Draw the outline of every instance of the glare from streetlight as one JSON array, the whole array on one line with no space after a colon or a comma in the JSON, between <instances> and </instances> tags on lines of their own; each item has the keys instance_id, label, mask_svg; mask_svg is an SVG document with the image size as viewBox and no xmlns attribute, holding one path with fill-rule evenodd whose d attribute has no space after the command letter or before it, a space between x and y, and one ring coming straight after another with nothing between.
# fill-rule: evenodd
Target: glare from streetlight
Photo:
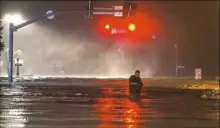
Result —
<instances>
[{"instance_id":1,"label":"glare from streetlight","mask_svg":"<svg viewBox=\"0 0 220 128\"><path fill-rule=\"evenodd\" d=\"M8 14L3 17L3 22L6 23L13 23L14 25L18 25L22 23L24 23L25 20L24 20L20 14L16 14L12 15L10 14Z\"/></svg>"}]
</instances>

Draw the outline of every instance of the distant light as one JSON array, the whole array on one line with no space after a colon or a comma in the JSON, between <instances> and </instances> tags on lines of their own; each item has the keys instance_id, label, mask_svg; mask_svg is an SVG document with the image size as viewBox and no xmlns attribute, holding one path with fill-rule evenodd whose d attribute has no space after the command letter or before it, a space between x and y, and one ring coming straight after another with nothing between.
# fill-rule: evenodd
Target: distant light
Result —
<instances>
[{"instance_id":1,"label":"distant light","mask_svg":"<svg viewBox=\"0 0 220 128\"><path fill-rule=\"evenodd\" d=\"M153 34L152 37L152 39L155 39L156 37L157 36Z\"/></svg>"},{"instance_id":2,"label":"distant light","mask_svg":"<svg viewBox=\"0 0 220 128\"><path fill-rule=\"evenodd\" d=\"M136 28L137 27L133 24L129 24L128 28L130 31L134 31Z\"/></svg>"},{"instance_id":3,"label":"distant light","mask_svg":"<svg viewBox=\"0 0 220 128\"><path fill-rule=\"evenodd\" d=\"M176 44L175 43L174 48L177 48L179 46Z\"/></svg>"},{"instance_id":4,"label":"distant light","mask_svg":"<svg viewBox=\"0 0 220 128\"><path fill-rule=\"evenodd\" d=\"M110 25L108 24L106 24L105 27L105 29L110 29Z\"/></svg>"}]
</instances>

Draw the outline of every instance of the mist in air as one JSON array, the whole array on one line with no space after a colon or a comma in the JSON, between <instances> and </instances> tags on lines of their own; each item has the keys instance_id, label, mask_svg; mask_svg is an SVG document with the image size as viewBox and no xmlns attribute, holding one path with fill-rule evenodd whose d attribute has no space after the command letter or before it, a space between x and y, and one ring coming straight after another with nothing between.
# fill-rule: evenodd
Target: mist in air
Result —
<instances>
[{"instance_id":1,"label":"mist in air","mask_svg":"<svg viewBox=\"0 0 220 128\"><path fill-rule=\"evenodd\" d=\"M142 71L141 72L142 77L153 77L157 71L158 63L159 59L156 51L149 48L144 48L140 49L127 45L132 43L128 40L108 40L100 37L90 38L82 34L75 32L63 33L59 31L55 31L39 25L35 24L23 28L14 34L14 58L18 57L24 61L24 63L20 70L21 75L35 75L64 76L87 77L127 77L134 73L134 70L138 69ZM3 52L2 56L5 65L3 70L7 74L7 52ZM4 35L4 39L6 43L6 47L5 51L7 51L8 43L8 33L6 28ZM14 68L14 73L16 72L16 68Z\"/></svg>"}]
</instances>

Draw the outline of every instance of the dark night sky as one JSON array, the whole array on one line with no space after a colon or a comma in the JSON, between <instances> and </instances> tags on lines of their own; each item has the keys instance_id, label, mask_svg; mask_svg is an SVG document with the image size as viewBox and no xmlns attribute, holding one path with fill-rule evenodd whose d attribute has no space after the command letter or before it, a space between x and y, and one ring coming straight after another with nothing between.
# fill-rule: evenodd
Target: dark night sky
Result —
<instances>
[{"instance_id":1,"label":"dark night sky","mask_svg":"<svg viewBox=\"0 0 220 128\"><path fill-rule=\"evenodd\" d=\"M162 60L163 65L169 65L173 60L173 55L174 53L172 45L178 42L180 53L180 60L182 64L186 66L186 74L192 74L195 68L202 68L203 72L205 76L212 76L219 75L219 1L215 1L192 1L172 2L174 1L164 2L160 1L150 2L146 7L150 14L157 18L160 22L163 29L164 34L159 40L164 49L164 54L160 55L164 57L163 62ZM21 2L17 1L18 2L1 2L1 11L3 15L6 12L19 12L29 18L43 14L46 10L50 9L54 10L73 9L82 9L86 5L86 1L80 2L75 2L71 1L65 2L48 2L33 2L25 1ZM83 17L83 14L77 14L73 16L69 16L69 14L65 14L70 17L58 22L65 22L60 29L68 31L66 28L77 29L73 27L66 26L64 25L69 25L74 22L80 24L80 20L76 19L77 16ZM101 1L95 3L101 5L107 5L115 2L99 2ZM83 23L82 25L77 25L79 29L84 26ZM52 28L57 29L56 28L50 24Z\"/></svg>"}]
</instances>

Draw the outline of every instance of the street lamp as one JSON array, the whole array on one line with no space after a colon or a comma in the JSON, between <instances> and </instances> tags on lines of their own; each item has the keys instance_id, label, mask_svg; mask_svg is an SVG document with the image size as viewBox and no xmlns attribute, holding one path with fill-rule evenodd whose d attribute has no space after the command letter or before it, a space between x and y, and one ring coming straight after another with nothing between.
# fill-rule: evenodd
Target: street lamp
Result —
<instances>
[{"instance_id":1,"label":"street lamp","mask_svg":"<svg viewBox=\"0 0 220 128\"><path fill-rule=\"evenodd\" d=\"M9 58L8 61L8 80L10 84L13 80L13 55L14 55L13 50L13 34L14 34L13 32L17 30L16 27L17 25L21 25L21 24L25 23L25 21L21 15L19 14L6 14L3 18L3 20L2 18L3 23L9 23L9 40L8 53L9 51L8 58Z\"/></svg>"},{"instance_id":2,"label":"street lamp","mask_svg":"<svg viewBox=\"0 0 220 128\"><path fill-rule=\"evenodd\" d=\"M17 14L13 15L9 15L9 14L4 16L3 21L3 22L8 23L9 23L9 47L8 45L9 51L8 49L9 54L7 55L9 55L8 64L8 79L9 85L12 81L13 83L13 40L14 32L21 28L26 26L30 24L45 18L52 19L54 18L54 14L53 11L50 10L46 12L46 15L41 16L43 17L38 17L32 20L31 20L24 22L25 21L22 17L21 15ZM17 66L20 66L18 63Z\"/></svg>"},{"instance_id":3,"label":"street lamp","mask_svg":"<svg viewBox=\"0 0 220 128\"><path fill-rule=\"evenodd\" d=\"M6 14L3 18L3 22L8 23L13 23L15 25L21 24L21 23L25 22L25 21L21 15L19 14L10 15L12 14Z\"/></svg>"}]
</instances>

